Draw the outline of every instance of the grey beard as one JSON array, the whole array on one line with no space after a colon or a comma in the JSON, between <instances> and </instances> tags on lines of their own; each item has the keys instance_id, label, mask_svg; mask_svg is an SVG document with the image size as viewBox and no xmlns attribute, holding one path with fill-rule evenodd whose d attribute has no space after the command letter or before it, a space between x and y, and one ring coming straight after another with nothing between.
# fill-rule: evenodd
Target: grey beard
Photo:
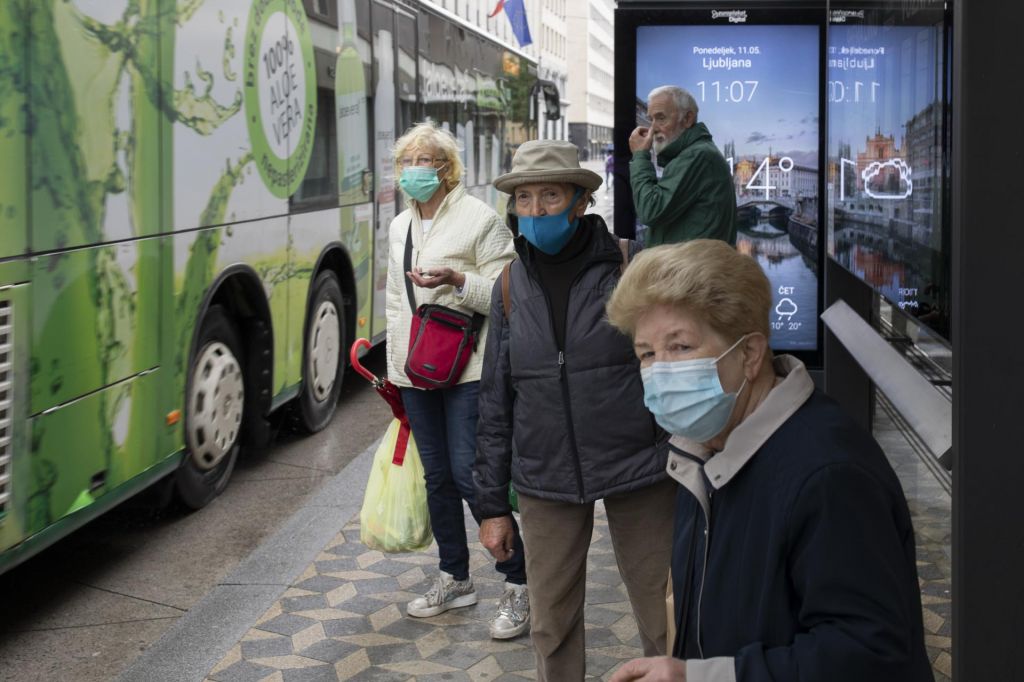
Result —
<instances>
[{"instance_id":1,"label":"grey beard","mask_svg":"<svg viewBox=\"0 0 1024 682\"><path fill-rule=\"evenodd\" d=\"M678 134L672 137L664 139L663 142L653 141L652 148L655 154L659 153L667 146L676 140L680 135Z\"/></svg>"}]
</instances>

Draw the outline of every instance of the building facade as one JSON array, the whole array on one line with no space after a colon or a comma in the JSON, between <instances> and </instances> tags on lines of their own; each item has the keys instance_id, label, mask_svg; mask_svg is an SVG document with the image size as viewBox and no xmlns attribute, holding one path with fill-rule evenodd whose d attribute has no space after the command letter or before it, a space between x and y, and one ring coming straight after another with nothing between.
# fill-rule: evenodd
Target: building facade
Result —
<instances>
[{"instance_id":1,"label":"building facade","mask_svg":"<svg viewBox=\"0 0 1024 682\"><path fill-rule=\"evenodd\" d=\"M580 148L582 159L600 159L612 143L614 116L614 0L575 0L568 9L567 20L568 38L569 104L568 110L569 126L569 139Z\"/></svg>"},{"instance_id":2,"label":"building facade","mask_svg":"<svg viewBox=\"0 0 1024 682\"><path fill-rule=\"evenodd\" d=\"M569 0L523 0L533 43L521 46L511 28L510 22L504 10L490 18L498 0L422 0L426 4L443 9L527 54L538 61L538 76L543 85L536 93L539 121L538 134L541 139L569 139L569 127L567 112L570 102L568 95L569 74L567 60L569 53L567 11Z\"/></svg>"}]
</instances>

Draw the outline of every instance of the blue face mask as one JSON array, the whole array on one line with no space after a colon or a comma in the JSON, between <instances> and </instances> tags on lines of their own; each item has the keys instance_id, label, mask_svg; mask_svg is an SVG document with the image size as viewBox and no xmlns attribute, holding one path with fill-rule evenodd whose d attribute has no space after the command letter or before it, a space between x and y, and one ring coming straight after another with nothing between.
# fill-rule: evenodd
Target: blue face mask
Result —
<instances>
[{"instance_id":1,"label":"blue face mask","mask_svg":"<svg viewBox=\"0 0 1024 682\"><path fill-rule=\"evenodd\" d=\"M541 251L549 255L554 255L560 252L569 241L576 230L579 222L578 217L569 222L568 217L582 194L582 189L578 189L575 193L569 207L562 212L554 215L536 216L518 216L518 231L523 235L525 239Z\"/></svg>"},{"instance_id":2,"label":"blue face mask","mask_svg":"<svg viewBox=\"0 0 1024 682\"><path fill-rule=\"evenodd\" d=\"M440 185L440 180L435 168L423 166L412 166L403 168L399 182L401 188L413 199L422 203L430 200Z\"/></svg>"},{"instance_id":3,"label":"blue face mask","mask_svg":"<svg viewBox=\"0 0 1024 682\"><path fill-rule=\"evenodd\" d=\"M640 371L645 395L645 404L660 425L670 433L701 443L709 441L721 432L728 422L739 394L745 386L746 378L737 393L726 394L721 386L716 363L739 345L748 335L744 335L726 351L716 358L705 358L672 362L656 362Z\"/></svg>"}]
</instances>

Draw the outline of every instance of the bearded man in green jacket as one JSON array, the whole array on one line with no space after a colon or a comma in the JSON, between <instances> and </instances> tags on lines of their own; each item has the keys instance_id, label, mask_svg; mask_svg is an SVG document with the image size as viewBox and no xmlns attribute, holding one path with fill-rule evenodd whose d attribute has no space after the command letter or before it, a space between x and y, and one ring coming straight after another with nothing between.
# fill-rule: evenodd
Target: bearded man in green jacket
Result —
<instances>
[{"instance_id":1,"label":"bearded man in green jacket","mask_svg":"<svg viewBox=\"0 0 1024 682\"><path fill-rule=\"evenodd\" d=\"M698 107L690 92L675 86L660 86L649 93L647 111L651 127L637 127L630 136L629 145L631 151L630 178L637 219L648 227L645 247L704 238L718 239L736 245L736 202L733 182L728 164L714 143L707 127L697 121ZM652 148L663 171L659 180L651 156Z\"/></svg>"}]
</instances>

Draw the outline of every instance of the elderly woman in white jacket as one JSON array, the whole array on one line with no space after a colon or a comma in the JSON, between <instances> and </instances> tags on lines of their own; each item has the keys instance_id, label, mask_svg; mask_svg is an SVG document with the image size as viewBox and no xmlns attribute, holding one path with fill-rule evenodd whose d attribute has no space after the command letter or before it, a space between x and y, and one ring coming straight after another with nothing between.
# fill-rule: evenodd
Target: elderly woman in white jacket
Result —
<instances>
[{"instance_id":1,"label":"elderly woman in white jacket","mask_svg":"<svg viewBox=\"0 0 1024 682\"><path fill-rule=\"evenodd\" d=\"M446 389L424 390L413 387L405 373L412 309L426 303L439 304L467 313L490 314L493 283L513 255L512 236L501 217L483 202L469 195L461 182L463 168L455 137L430 123L420 123L396 141L394 157L401 188L411 205L391 222L389 233L389 266L387 286L387 354L389 379L399 387L424 467L430 520L440 553L439 577L428 592L407 604L407 613L414 617L429 617L476 603L477 597L469 571L469 556L462 504L465 499L476 518L472 469L475 460L478 390L487 333L487 322L478 336L478 346L456 385ZM495 565L505 576L506 589L490 626L490 636L503 639L521 635L530 625L523 546L517 529L512 557ZM405 272L404 259L407 239L412 239L412 268ZM409 302L405 278L412 280L415 301Z\"/></svg>"}]
</instances>

